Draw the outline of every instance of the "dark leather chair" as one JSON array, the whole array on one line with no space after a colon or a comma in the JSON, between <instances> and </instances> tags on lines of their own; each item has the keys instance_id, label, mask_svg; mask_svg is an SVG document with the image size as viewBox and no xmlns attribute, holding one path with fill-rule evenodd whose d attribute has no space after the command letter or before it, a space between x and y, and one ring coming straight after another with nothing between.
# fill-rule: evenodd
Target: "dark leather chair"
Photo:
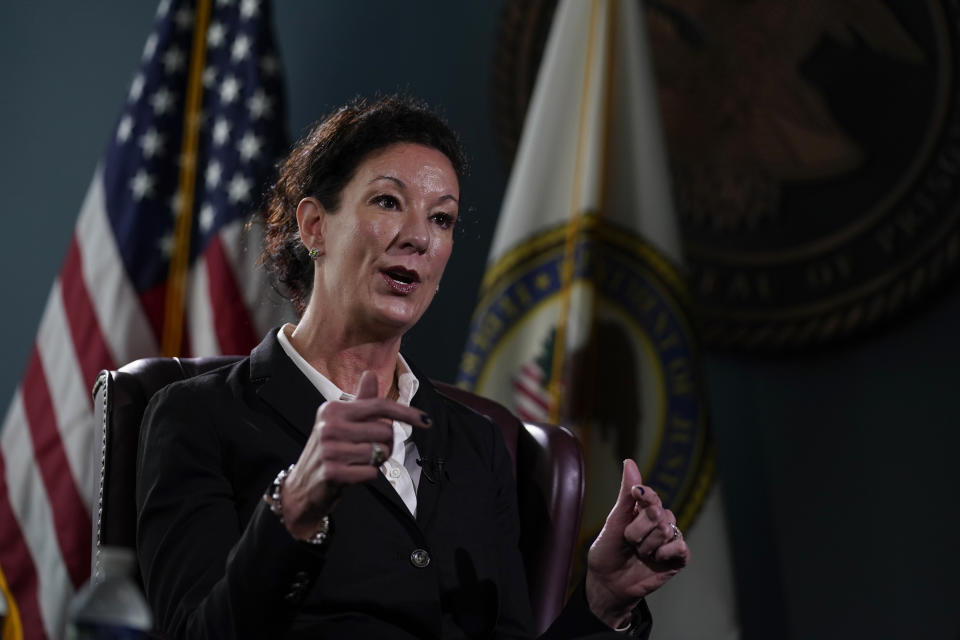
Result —
<instances>
[{"instance_id":1,"label":"dark leather chair","mask_svg":"<svg viewBox=\"0 0 960 640\"><path fill-rule=\"evenodd\" d=\"M521 526L520 547L524 560L537 634L543 632L559 614L566 600L580 523L584 491L584 465L580 444L568 430L551 425L524 423L498 403L450 385L435 383L441 392L486 415L501 428L515 465ZM97 552L103 545L135 547L136 512L135 501L135 463L141 418L151 396L167 384L235 362L239 355L206 358L148 358L135 361L115 371L101 371L93 390L96 422L101 427L96 447L100 468L97 500L94 514L94 568L97 561Z\"/></svg>"}]
</instances>

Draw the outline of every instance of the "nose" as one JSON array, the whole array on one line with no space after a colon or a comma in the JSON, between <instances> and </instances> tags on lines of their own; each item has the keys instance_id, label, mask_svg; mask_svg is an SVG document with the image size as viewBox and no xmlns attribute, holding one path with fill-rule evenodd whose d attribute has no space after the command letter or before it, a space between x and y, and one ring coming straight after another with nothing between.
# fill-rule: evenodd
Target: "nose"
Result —
<instances>
[{"instance_id":1,"label":"nose","mask_svg":"<svg viewBox=\"0 0 960 640\"><path fill-rule=\"evenodd\" d=\"M401 249L408 250L412 250L420 254L425 253L429 245L430 237L427 217L425 213L416 208L412 208L405 214L403 224L399 231L398 238L398 244Z\"/></svg>"}]
</instances>

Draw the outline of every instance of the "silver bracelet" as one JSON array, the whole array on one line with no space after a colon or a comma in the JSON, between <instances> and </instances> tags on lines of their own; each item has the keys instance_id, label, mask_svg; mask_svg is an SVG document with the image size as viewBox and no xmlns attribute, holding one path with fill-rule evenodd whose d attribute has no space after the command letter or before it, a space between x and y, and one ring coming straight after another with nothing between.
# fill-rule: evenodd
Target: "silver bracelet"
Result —
<instances>
[{"instance_id":1,"label":"silver bracelet","mask_svg":"<svg viewBox=\"0 0 960 640\"><path fill-rule=\"evenodd\" d=\"M263 498L268 505L271 511L276 514L282 525L284 521L282 508L281 493L282 487L286 478L294 468L296 464L291 464L287 468L282 470L278 473L271 486L264 495ZM301 540L305 542L316 545L324 544L327 538L330 530L330 520L329 516L324 516L321 521L317 530L309 537Z\"/></svg>"}]
</instances>

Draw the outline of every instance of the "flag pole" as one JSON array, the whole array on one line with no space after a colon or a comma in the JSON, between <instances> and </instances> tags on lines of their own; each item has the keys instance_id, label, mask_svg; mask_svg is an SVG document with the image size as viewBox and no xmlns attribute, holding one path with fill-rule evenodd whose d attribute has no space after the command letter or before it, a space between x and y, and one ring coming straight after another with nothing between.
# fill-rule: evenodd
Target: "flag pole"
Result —
<instances>
[{"instance_id":1,"label":"flag pole","mask_svg":"<svg viewBox=\"0 0 960 640\"><path fill-rule=\"evenodd\" d=\"M23 638L23 627L18 608L12 592L5 578L2 568L0 566L0 598L5 599L6 609L0 617L0 638L10 638L11 640Z\"/></svg>"},{"instance_id":2,"label":"flag pole","mask_svg":"<svg viewBox=\"0 0 960 640\"><path fill-rule=\"evenodd\" d=\"M176 220L165 302L165 312L161 348L164 356L176 356L181 354L187 277L189 266L190 245L196 176L197 155L202 105L203 86L202 82L206 55L206 36L211 10L211 0L198 0L196 10L186 97L185 97L183 138L181 148Z\"/></svg>"},{"instance_id":3,"label":"flag pole","mask_svg":"<svg viewBox=\"0 0 960 640\"><path fill-rule=\"evenodd\" d=\"M601 9L607 9L605 26L609 46L611 29L610 0L592 0L589 19L587 47L587 57L584 68L578 123L578 133L570 215L567 227L563 262L561 268L561 303L554 347L549 391L551 398L550 421L556 424L561 423L563 402L565 396L564 375L572 292L575 274L577 241L581 232L584 216L598 211L581 211L587 124L593 84L598 79L594 71L597 48L595 43L598 17ZM604 75L608 85L603 89L606 103L603 107L605 114L609 109L609 78L612 58L607 54ZM602 180L606 155L606 135L609 128L605 118L602 123L604 147L600 154L600 175ZM598 205L602 205L602 193Z\"/></svg>"}]
</instances>

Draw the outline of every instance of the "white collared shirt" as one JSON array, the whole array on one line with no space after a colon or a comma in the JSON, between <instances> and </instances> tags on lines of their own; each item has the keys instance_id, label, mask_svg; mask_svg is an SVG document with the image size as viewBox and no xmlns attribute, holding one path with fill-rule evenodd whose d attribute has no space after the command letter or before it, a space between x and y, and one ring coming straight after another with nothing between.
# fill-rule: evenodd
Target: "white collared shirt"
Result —
<instances>
[{"instance_id":1,"label":"white collared shirt","mask_svg":"<svg viewBox=\"0 0 960 640\"><path fill-rule=\"evenodd\" d=\"M394 420L392 424L394 437L391 455L379 469L398 494L412 515L416 516L417 502L416 493L419 482L421 469L416 461L419 456L417 447L411 436L413 428L410 424ZM288 333L294 331L295 325L288 323L278 330L277 338L282 348L297 367L327 400L354 401L357 395L345 392L306 361L296 350L290 341ZM397 403L408 407L419 387L419 382L402 356L398 352L397 369L399 373L397 378L398 394Z\"/></svg>"}]
</instances>

